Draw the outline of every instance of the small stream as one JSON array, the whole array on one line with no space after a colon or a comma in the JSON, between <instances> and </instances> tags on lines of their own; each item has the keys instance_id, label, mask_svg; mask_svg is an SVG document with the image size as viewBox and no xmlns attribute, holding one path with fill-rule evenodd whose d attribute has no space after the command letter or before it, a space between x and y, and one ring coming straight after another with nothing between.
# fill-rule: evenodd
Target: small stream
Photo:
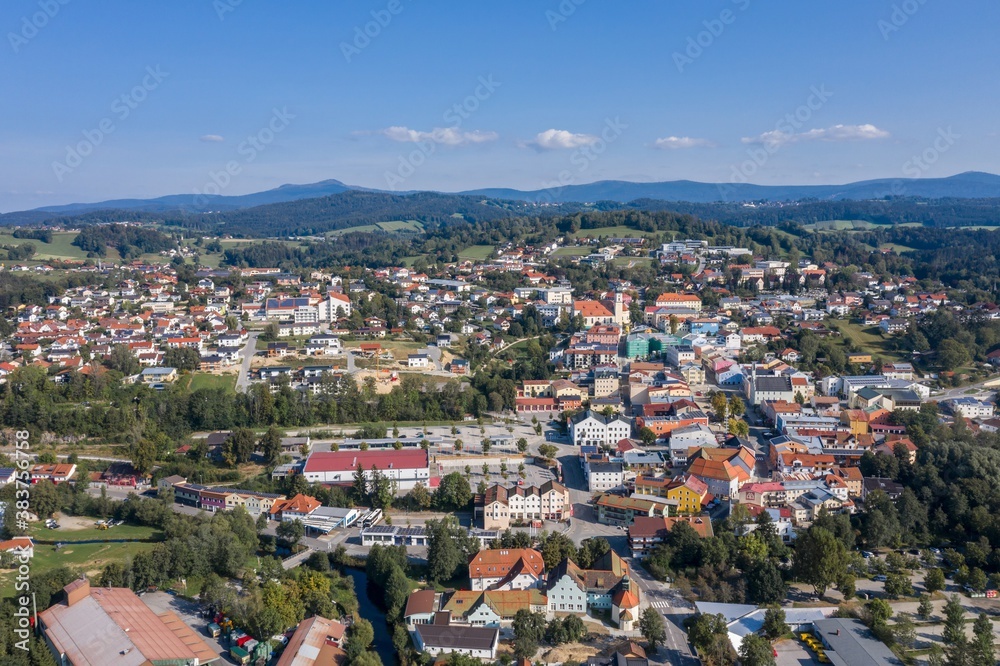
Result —
<instances>
[{"instance_id":1,"label":"small stream","mask_svg":"<svg viewBox=\"0 0 1000 666\"><path fill-rule=\"evenodd\" d=\"M374 603L369 595L369 580L366 573L363 569L345 568L344 574L354 579L355 590L359 603L359 613L361 617L367 620L372 624L374 631L374 636L373 648L382 660L383 666L397 666L397 656L390 631L386 623L386 613Z\"/></svg>"}]
</instances>

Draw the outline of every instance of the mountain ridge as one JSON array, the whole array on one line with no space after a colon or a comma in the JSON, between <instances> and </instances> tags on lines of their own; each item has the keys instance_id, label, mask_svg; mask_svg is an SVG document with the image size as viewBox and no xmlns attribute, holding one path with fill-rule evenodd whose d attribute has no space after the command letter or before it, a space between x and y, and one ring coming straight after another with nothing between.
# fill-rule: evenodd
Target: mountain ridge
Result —
<instances>
[{"instance_id":1,"label":"mountain ridge","mask_svg":"<svg viewBox=\"0 0 1000 666\"><path fill-rule=\"evenodd\" d=\"M770 201L779 202L812 199L836 201L879 199L887 197L908 197L938 199L967 199L1000 198L1000 175L970 171L943 178L891 179L874 179L838 185L772 185L713 183L684 180L644 183L619 180L610 180L538 190L520 190L513 188L481 188L456 192L422 191L442 195L483 197L535 203L574 203L604 201L623 203L644 199L698 203ZM211 195L177 194L148 199L128 198L88 203L73 203L13 212L6 215L22 214L25 219L42 219L46 216L70 216L93 211L114 209L148 212L179 211L189 213L223 212L334 195L350 191L373 192L398 196L409 196L419 191L396 192L348 185L337 179L327 179L316 183L300 184L285 184L273 189L242 195Z\"/></svg>"}]
</instances>

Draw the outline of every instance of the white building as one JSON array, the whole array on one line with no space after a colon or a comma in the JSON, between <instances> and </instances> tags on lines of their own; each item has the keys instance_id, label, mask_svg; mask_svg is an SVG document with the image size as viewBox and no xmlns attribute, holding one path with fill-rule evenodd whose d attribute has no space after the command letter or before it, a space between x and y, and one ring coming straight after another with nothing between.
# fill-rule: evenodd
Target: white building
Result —
<instances>
[{"instance_id":1,"label":"white building","mask_svg":"<svg viewBox=\"0 0 1000 666\"><path fill-rule=\"evenodd\" d=\"M624 467L621 463L611 462L595 462L584 465L587 475L589 491L593 493L598 492L605 492L622 488L624 483Z\"/></svg>"},{"instance_id":2,"label":"white building","mask_svg":"<svg viewBox=\"0 0 1000 666\"><path fill-rule=\"evenodd\" d=\"M617 414L609 418L599 413L588 410L574 416L570 421L570 439L577 446L589 445L598 446L613 446L623 439L631 438L632 426L629 420Z\"/></svg>"},{"instance_id":3,"label":"white building","mask_svg":"<svg viewBox=\"0 0 1000 666\"><path fill-rule=\"evenodd\" d=\"M995 415L995 405L991 403L980 401L970 397L964 397L952 400L949 404L954 414L969 419L988 419Z\"/></svg>"}]
</instances>

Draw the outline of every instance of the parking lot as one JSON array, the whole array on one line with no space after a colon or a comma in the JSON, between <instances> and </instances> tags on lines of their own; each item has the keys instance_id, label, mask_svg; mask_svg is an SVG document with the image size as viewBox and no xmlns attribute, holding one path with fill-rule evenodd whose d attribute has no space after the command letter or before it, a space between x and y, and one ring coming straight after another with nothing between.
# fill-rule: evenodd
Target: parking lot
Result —
<instances>
[{"instance_id":1,"label":"parking lot","mask_svg":"<svg viewBox=\"0 0 1000 666\"><path fill-rule=\"evenodd\" d=\"M195 603L161 591L145 593L141 598L154 613L159 614L169 611L173 612L198 635L214 650L223 657L221 663L236 663L228 656L228 650L222 637L214 638L206 633L207 620L199 616L199 606Z\"/></svg>"}]
</instances>

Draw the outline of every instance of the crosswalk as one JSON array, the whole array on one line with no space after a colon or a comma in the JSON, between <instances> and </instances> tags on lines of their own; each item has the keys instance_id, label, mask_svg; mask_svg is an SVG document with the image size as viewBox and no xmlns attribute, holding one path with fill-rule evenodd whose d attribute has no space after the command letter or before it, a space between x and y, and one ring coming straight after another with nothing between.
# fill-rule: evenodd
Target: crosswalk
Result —
<instances>
[{"instance_id":1,"label":"crosswalk","mask_svg":"<svg viewBox=\"0 0 1000 666\"><path fill-rule=\"evenodd\" d=\"M669 601L654 601L649 604L654 608L659 609L664 609L672 607Z\"/></svg>"}]
</instances>

